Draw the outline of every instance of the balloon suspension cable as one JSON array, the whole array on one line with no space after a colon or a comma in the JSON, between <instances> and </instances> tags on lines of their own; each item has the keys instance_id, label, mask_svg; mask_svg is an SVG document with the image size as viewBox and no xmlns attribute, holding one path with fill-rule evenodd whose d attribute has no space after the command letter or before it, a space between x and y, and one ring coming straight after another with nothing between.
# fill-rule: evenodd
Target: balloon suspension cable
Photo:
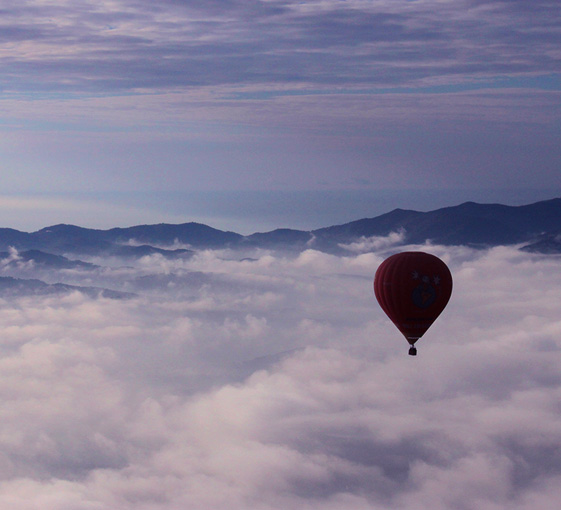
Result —
<instances>
[{"instance_id":1,"label":"balloon suspension cable","mask_svg":"<svg viewBox=\"0 0 561 510\"><path fill-rule=\"evenodd\" d=\"M409 354L409 355L414 356L418 355L417 354L417 350L414 344L420 338L418 337L417 337L410 336L406 337L410 345Z\"/></svg>"}]
</instances>

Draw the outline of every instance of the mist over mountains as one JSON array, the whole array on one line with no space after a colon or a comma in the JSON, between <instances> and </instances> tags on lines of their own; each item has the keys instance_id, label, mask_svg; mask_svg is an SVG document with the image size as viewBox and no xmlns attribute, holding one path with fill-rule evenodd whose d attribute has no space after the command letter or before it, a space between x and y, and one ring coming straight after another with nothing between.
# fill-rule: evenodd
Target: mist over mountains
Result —
<instances>
[{"instance_id":1,"label":"mist over mountains","mask_svg":"<svg viewBox=\"0 0 561 510\"><path fill-rule=\"evenodd\" d=\"M527 250L550 252L561 251L561 243L557 237L561 232L561 197L524 206L509 206L497 204L480 204L469 202L428 212L398 209L379 216L308 231L281 228L268 232L245 235L220 230L197 223L143 225L105 230L92 229L63 224L47 227L31 234L8 228L0 229L0 250L16 249L20 251L35 250L35 260L40 263L56 263L38 255L37 250L58 255L73 254L136 257L158 254L168 257L189 257L194 250L229 248L233 249L254 248L269 248L299 251L310 248L330 253L343 253L351 247L370 238L385 237L393 233L400 234L402 244L428 242L445 245L464 245L484 247L524 243Z\"/></svg>"},{"instance_id":2,"label":"mist over mountains","mask_svg":"<svg viewBox=\"0 0 561 510\"><path fill-rule=\"evenodd\" d=\"M109 262L117 265L155 256L170 260L186 261L202 250L231 250L233 259L253 261L256 251L269 250L296 255L309 249L334 255L351 255L397 249L401 246L426 243L449 246L467 246L478 249L504 245L516 245L524 251L539 253L561 253L561 198L516 207L494 204L479 204L471 202L427 212L397 209L380 216L308 231L283 228L245 236L234 232L223 231L198 223L141 225L103 230L60 224L29 233L7 228L0 228L0 267L4 276L0 279L0 295L55 294L80 290L86 294L122 299L135 292L157 287L171 289L204 285L210 276L200 273L157 275L149 274L136 277L124 284L103 277L103 270ZM94 273L96 285L92 285Z\"/></svg>"}]
</instances>

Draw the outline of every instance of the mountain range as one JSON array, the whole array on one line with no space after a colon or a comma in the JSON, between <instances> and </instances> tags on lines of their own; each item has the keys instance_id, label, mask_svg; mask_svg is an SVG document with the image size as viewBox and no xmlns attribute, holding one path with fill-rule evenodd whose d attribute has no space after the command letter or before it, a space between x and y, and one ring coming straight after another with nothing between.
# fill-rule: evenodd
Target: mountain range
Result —
<instances>
[{"instance_id":1,"label":"mountain range","mask_svg":"<svg viewBox=\"0 0 561 510\"><path fill-rule=\"evenodd\" d=\"M383 215L309 231L280 229L245 236L196 223L143 225L105 230L91 229L62 224L49 227L30 233L7 228L0 228L0 296L7 298L32 295L37 296L59 295L78 291L87 296L126 300L137 292L149 292L153 289L182 289L195 293L203 287L230 285L219 276L193 271L165 274L147 274L126 278L124 285L103 276L107 268L94 264L115 256L116 263L155 254L172 259L187 259L200 249L238 248L240 260L256 260L247 256L246 249L263 248L297 253L308 248L339 254L377 250L389 247L393 250L407 244L422 244L426 242L448 245L467 245L478 248L510 244L526 251L549 254L561 254L561 198L516 207L497 204L479 204L471 202L427 212L397 209ZM103 286L91 286L94 279ZM89 257L91 262L80 261Z\"/></svg>"},{"instance_id":2,"label":"mountain range","mask_svg":"<svg viewBox=\"0 0 561 510\"><path fill-rule=\"evenodd\" d=\"M426 212L398 209L379 216L308 231L281 228L267 232L245 235L220 230L198 223L141 225L132 227L101 230L63 224L47 227L32 233L28 233L8 228L0 228L0 251L14 249L37 263L62 265L71 263L49 255L109 255L127 257L138 257L157 253L167 257L190 257L195 250L213 248L271 248L297 251L312 248L333 253L344 252L344 246L374 237L382 237L398 231L403 237L403 244L431 242L437 244L483 247L510 244L522 244L524 250L546 253L561 253L561 197L522 206L509 206L498 204L481 204L470 202Z\"/></svg>"}]
</instances>

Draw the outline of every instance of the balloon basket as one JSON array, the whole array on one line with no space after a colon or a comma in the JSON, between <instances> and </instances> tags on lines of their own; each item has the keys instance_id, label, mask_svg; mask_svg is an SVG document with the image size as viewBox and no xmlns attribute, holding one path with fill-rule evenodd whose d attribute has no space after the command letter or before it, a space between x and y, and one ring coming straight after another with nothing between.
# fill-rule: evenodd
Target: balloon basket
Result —
<instances>
[{"instance_id":1,"label":"balloon basket","mask_svg":"<svg viewBox=\"0 0 561 510\"><path fill-rule=\"evenodd\" d=\"M416 356L417 354L417 349L414 347L410 347L408 354L411 356Z\"/></svg>"}]
</instances>

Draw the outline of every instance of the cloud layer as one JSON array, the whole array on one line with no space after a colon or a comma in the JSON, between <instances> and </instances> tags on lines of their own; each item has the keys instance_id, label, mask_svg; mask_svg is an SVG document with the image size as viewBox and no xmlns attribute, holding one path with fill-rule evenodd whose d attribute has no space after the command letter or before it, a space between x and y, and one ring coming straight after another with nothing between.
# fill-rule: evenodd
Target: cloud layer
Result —
<instances>
[{"instance_id":1,"label":"cloud layer","mask_svg":"<svg viewBox=\"0 0 561 510\"><path fill-rule=\"evenodd\" d=\"M78 89L99 92L230 84L282 84L324 86L454 85L468 78L469 82L515 75L549 74L559 66L559 5L551 0L533 1L531 9L522 1L509 2L464 0L460 2L416 1L287 2L283 1L219 2L164 1L157 4L143 0L122 0L115 2L58 2L54 4L31 0L2 6L2 41L10 50L3 59L4 89L10 91L74 91ZM39 82L32 78L39 72L43 79Z\"/></svg>"},{"instance_id":2,"label":"cloud layer","mask_svg":"<svg viewBox=\"0 0 561 510\"><path fill-rule=\"evenodd\" d=\"M561 473L559 407L561 375L559 359L561 273L558 258L526 254L508 246L480 252L460 247L422 246L449 263L456 285L448 308L420 342L418 358L407 357L407 344L375 303L371 281L376 268L387 252L358 253L341 258L309 250L291 258L274 252L202 252L190 261L167 261L158 256L144 258L134 265L105 260L95 270L66 270L50 277L70 283L95 284L136 293L136 298L121 300L88 297L78 292L55 296L4 297L0 309L1 339L0 502L7 507L24 510L40 507L47 510L134 509L341 509L553 509L557 506ZM3 265L3 276L49 277L40 267ZM368 244L385 250L381 239Z\"/></svg>"}]
</instances>

